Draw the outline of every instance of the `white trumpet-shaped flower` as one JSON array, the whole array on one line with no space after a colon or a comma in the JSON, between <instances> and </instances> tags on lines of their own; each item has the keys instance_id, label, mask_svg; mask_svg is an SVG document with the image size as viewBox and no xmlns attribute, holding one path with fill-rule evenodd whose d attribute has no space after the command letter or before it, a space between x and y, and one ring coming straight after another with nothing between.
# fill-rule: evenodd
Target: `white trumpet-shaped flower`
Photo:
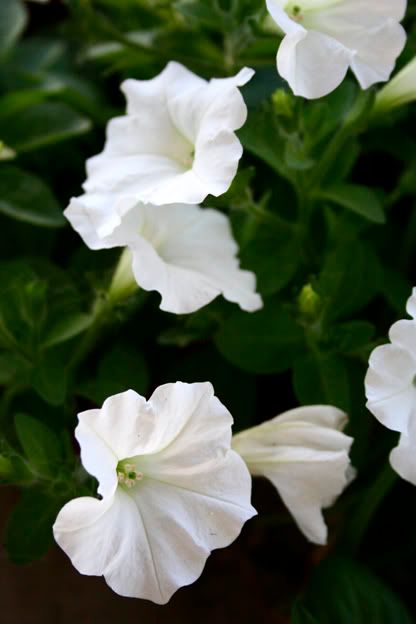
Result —
<instances>
[{"instance_id":1,"label":"white trumpet-shaped flower","mask_svg":"<svg viewBox=\"0 0 416 624\"><path fill-rule=\"evenodd\" d=\"M407 0L266 0L268 11L285 35L277 53L277 65L279 74L287 80L294 93L309 99L322 97L335 89L343 80L349 67L353 72L364 90L375 83L388 80L397 59L405 44L406 34L399 22L404 18Z\"/></svg>"},{"instance_id":2,"label":"white trumpet-shaped flower","mask_svg":"<svg viewBox=\"0 0 416 624\"><path fill-rule=\"evenodd\" d=\"M234 132L244 124L247 114L247 109L238 87L249 81L255 71L244 67L235 77L206 81L176 62L170 62L162 72L153 79L144 81L129 79L121 85L127 99L127 115L110 120L107 130L107 139L103 152L87 161L87 178L84 187L87 192L100 193L111 193L113 208L117 209L118 202L147 202L158 205L177 203L198 204L210 194L218 196L227 191L237 171L238 162L242 155L242 147Z\"/></svg>"},{"instance_id":3,"label":"white trumpet-shaped flower","mask_svg":"<svg viewBox=\"0 0 416 624\"><path fill-rule=\"evenodd\" d=\"M416 100L416 57L411 61L386 84L377 94L374 107L374 113L378 114L387 112L394 108L401 106Z\"/></svg>"},{"instance_id":4,"label":"white trumpet-shaped flower","mask_svg":"<svg viewBox=\"0 0 416 624\"><path fill-rule=\"evenodd\" d=\"M390 344L383 345L375 348L369 357L369 367L365 380L365 385L367 400L367 407L385 427L401 433L398 446L393 449L390 455L390 463L394 470L403 478L416 485L416 288L414 288L411 296L407 302L406 310L412 318L400 320L393 324L389 332Z\"/></svg>"},{"instance_id":5,"label":"white trumpet-shaped flower","mask_svg":"<svg viewBox=\"0 0 416 624\"><path fill-rule=\"evenodd\" d=\"M346 414L335 407L317 405L297 408L284 413L271 420L235 435L232 441L232 446L245 460L252 475L266 477L273 483L300 529L310 541L320 544L327 543L327 529L321 510L331 505L349 483L353 475L348 454L353 440L342 432L347 420Z\"/></svg>"},{"instance_id":6,"label":"white trumpet-shaped flower","mask_svg":"<svg viewBox=\"0 0 416 624\"><path fill-rule=\"evenodd\" d=\"M229 545L239 534L244 523L256 513L250 503L251 479L243 460L230 448L232 417L215 395L210 383L183 384L179 382L158 387L148 402L132 390L107 398L102 408L80 413L76 436L81 448L81 460L86 470L99 481L98 492L102 499L90 497L77 498L66 504L59 513L53 528L55 539L81 574L103 576L110 587L120 595L148 599L160 604L166 603L178 588L192 583L199 577L211 550Z\"/></svg>"},{"instance_id":7,"label":"white trumpet-shaped flower","mask_svg":"<svg viewBox=\"0 0 416 624\"><path fill-rule=\"evenodd\" d=\"M408 435L411 421L415 416L416 400L416 287L407 303L407 312L413 318L408 320L400 320L393 324L389 332L390 343L376 347L371 354L369 360L369 368L366 375L365 382L367 401L367 407L378 420L389 429Z\"/></svg>"},{"instance_id":8,"label":"white trumpet-shaped flower","mask_svg":"<svg viewBox=\"0 0 416 624\"><path fill-rule=\"evenodd\" d=\"M138 204L125 212L113 213L111 222L106 212L107 197L87 194L73 200L64 213L73 227L91 249L99 249L117 247L127 247L123 261L124 273L118 275L123 289L128 288L128 281L134 281L145 290L157 290L162 296L160 309L178 314L191 313L207 304L220 294L230 301L237 303L245 310L252 311L262 307L262 299L255 292L255 277L253 273L240 269L237 257L238 247L233 238L228 218L218 211L187 204L156 206L148 204Z\"/></svg>"}]
</instances>

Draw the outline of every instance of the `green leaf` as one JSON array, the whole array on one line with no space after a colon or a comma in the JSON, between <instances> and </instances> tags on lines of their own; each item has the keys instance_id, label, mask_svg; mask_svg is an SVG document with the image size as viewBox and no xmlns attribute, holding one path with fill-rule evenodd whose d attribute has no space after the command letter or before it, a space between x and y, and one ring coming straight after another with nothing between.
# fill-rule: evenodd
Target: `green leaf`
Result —
<instances>
[{"instance_id":1,"label":"green leaf","mask_svg":"<svg viewBox=\"0 0 416 624\"><path fill-rule=\"evenodd\" d=\"M257 229L253 238L240 252L241 263L256 274L257 280L257 290L263 295L275 294L287 285L294 275L301 261L297 232L294 228L282 229L268 225L264 225Z\"/></svg>"},{"instance_id":2,"label":"green leaf","mask_svg":"<svg viewBox=\"0 0 416 624\"><path fill-rule=\"evenodd\" d=\"M61 227L66 223L58 203L51 191L38 177L11 166L1 166L0 171L0 212L18 220L24 221L38 226L51 227Z\"/></svg>"},{"instance_id":3,"label":"green leaf","mask_svg":"<svg viewBox=\"0 0 416 624\"><path fill-rule=\"evenodd\" d=\"M296 624L311 624L311 619L302 619L300 607L320 624L412 624L413 620L404 606L392 590L363 566L351 561L333 558L324 561L317 569L313 576L304 598L298 608Z\"/></svg>"},{"instance_id":4,"label":"green leaf","mask_svg":"<svg viewBox=\"0 0 416 624\"><path fill-rule=\"evenodd\" d=\"M284 153L285 155L286 144L279 134L277 127L276 114L269 110L262 111L253 111L249 116L245 125L239 130L238 135L244 147L250 152L265 162L277 172L284 177L286 170Z\"/></svg>"},{"instance_id":5,"label":"green leaf","mask_svg":"<svg viewBox=\"0 0 416 624\"><path fill-rule=\"evenodd\" d=\"M343 353L348 354L366 347L368 347L375 334L375 326L365 321L351 321L334 326L329 330L328 337L328 342L337 353Z\"/></svg>"},{"instance_id":6,"label":"green leaf","mask_svg":"<svg viewBox=\"0 0 416 624\"><path fill-rule=\"evenodd\" d=\"M63 141L88 132L92 126L89 119L79 114L66 105L58 102L45 102L28 108L12 120L0 120L0 136L4 142L18 152L25 152Z\"/></svg>"},{"instance_id":7,"label":"green leaf","mask_svg":"<svg viewBox=\"0 0 416 624\"><path fill-rule=\"evenodd\" d=\"M132 389L145 396L149 382L149 375L146 363L142 354L131 347L127 345L117 345L112 349L100 361L96 377L81 384L78 390L80 394L88 398L98 405L101 405L108 396L122 392L128 389Z\"/></svg>"},{"instance_id":8,"label":"green leaf","mask_svg":"<svg viewBox=\"0 0 416 624\"><path fill-rule=\"evenodd\" d=\"M9 49L16 41L26 26L27 20L27 13L22 3L18 0L1 0L0 5L0 55Z\"/></svg>"},{"instance_id":9,"label":"green leaf","mask_svg":"<svg viewBox=\"0 0 416 624\"><path fill-rule=\"evenodd\" d=\"M56 323L51 326L46 334L42 344L42 348L50 348L50 347L64 342L80 334L90 327L94 319L91 314L79 313L69 313L66 317L56 319Z\"/></svg>"},{"instance_id":10,"label":"green leaf","mask_svg":"<svg viewBox=\"0 0 416 624\"><path fill-rule=\"evenodd\" d=\"M46 352L41 355L40 359L35 366L32 379L32 386L42 399L51 405L58 406L63 404L65 400L67 388L67 376L66 363L60 352L55 349Z\"/></svg>"},{"instance_id":11,"label":"green leaf","mask_svg":"<svg viewBox=\"0 0 416 624\"><path fill-rule=\"evenodd\" d=\"M314 289L323 299L325 306L325 316L327 321L346 316L358 311L370 302L380 290L382 279L380 263L372 248L364 243L347 240L342 242L327 253L321 273L313 285Z\"/></svg>"},{"instance_id":12,"label":"green leaf","mask_svg":"<svg viewBox=\"0 0 416 624\"><path fill-rule=\"evenodd\" d=\"M321 189L317 195L320 198L328 200L347 209L360 215L373 223L381 224L385 223L385 217L382 204L376 192L368 187L350 184L339 184L326 189Z\"/></svg>"},{"instance_id":13,"label":"green leaf","mask_svg":"<svg viewBox=\"0 0 416 624\"><path fill-rule=\"evenodd\" d=\"M251 314L245 312L237 311L228 318L218 333L215 338L215 344L223 356L236 366L253 373L278 373L290 368L295 358L303 348L303 331L290 316L288 312L278 303L269 302L262 311Z\"/></svg>"},{"instance_id":14,"label":"green leaf","mask_svg":"<svg viewBox=\"0 0 416 624\"><path fill-rule=\"evenodd\" d=\"M342 359L336 356L322 353L311 353L297 359L294 364L293 376L294 388L298 399L300 403L305 405L316 404L330 404L349 412L350 402L350 391L347 371L345 364Z\"/></svg>"},{"instance_id":15,"label":"green leaf","mask_svg":"<svg viewBox=\"0 0 416 624\"><path fill-rule=\"evenodd\" d=\"M48 496L44 493L36 489L31 489L23 492L21 498L11 514L8 523L5 544L9 559L16 564L25 564L41 557L46 553L53 540L52 527L63 501L58 497Z\"/></svg>"},{"instance_id":16,"label":"green leaf","mask_svg":"<svg viewBox=\"0 0 416 624\"><path fill-rule=\"evenodd\" d=\"M61 444L56 434L40 421L26 414L17 414L15 418L15 429L20 443L33 471L42 476L53 476L57 466L59 466L61 459Z\"/></svg>"}]
</instances>

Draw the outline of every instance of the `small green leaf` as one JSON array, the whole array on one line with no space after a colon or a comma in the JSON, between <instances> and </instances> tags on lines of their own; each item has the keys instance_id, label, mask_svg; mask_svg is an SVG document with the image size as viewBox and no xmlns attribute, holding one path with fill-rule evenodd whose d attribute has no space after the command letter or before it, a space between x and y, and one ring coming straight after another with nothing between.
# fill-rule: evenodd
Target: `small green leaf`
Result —
<instances>
[{"instance_id":1,"label":"small green leaf","mask_svg":"<svg viewBox=\"0 0 416 624\"><path fill-rule=\"evenodd\" d=\"M20 443L33 471L42 476L53 476L54 472L59 465L61 460L61 445L59 440L55 433L40 421L28 415L20 413L16 415L15 420L16 433Z\"/></svg>"},{"instance_id":2,"label":"small green leaf","mask_svg":"<svg viewBox=\"0 0 416 624\"><path fill-rule=\"evenodd\" d=\"M66 363L58 352L55 350L46 351L35 366L32 379L32 385L35 390L43 400L52 405L57 406L62 405L65 399L67 388L67 376Z\"/></svg>"},{"instance_id":3,"label":"small green leaf","mask_svg":"<svg viewBox=\"0 0 416 624\"><path fill-rule=\"evenodd\" d=\"M364 186L349 184L339 184L329 188L320 190L317 197L331 201L359 215L374 223L381 224L385 223L385 217L382 204L378 196L374 190Z\"/></svg>"},{"instance_id":4,"label":"small green leaf","mask_svg":"<svg viewBox=\"0 0 416 624\"><path fill-rule=\"evenodd\" d=\"M52 527L58 512L64 501L59 498L50 496L36 489L31 489L23 492L20 500L12 512L8 522L5 544L8 555L11 561L16 564L24 564L42 557L47 551L53 540Z\"/></svg>"},{"instance_id":5,"label":"small green leaf","mask_svg":"<svg viewBox=\"0 0 416 624\"><path fill-rule=\"evenodd\" d=\"M327 321L346 316L358 311L370 302L380 290L382 279L380 263L372 248L364 243L348 239L342 242L328 252L325 258L321 273L313 285L314 289L323 299L325 306L325 316Z\"/></svg>"},{"instance_id":6,"label":"small green leaf","mask_svg":"<svg viewBox=\"0 0 416 624\"><path fill-rule=\"evenodd\" d=\"M58 203L51 191L38 177L11 166L0 167L0 212L18 220L27 222L37 226L52 227L61 227L66 223Z\"/></svg>"},{"instance_id":7,"label":"small green leaf","mask_svg":"<svg viewBox=\"0 0 416 624\"><path fill-rule=\"evenodd\" d=\"M91 123L89 119L77 113L67 105L57 102L43 102L27 109L13 119L0 120L0 136L7 144L18 152L26 152L69 139L89 131L91 127Z\"/></svg>"},{"instance_id":8,"label":"small green leaf","mask_svg":"<svg viewBox=\"0 0 416 624\"><path fill-rule=\"evenodd\" d=\"M1 0L0 5L0 54L2 54L10 48L16 41L26 26L27 20L27 13L21 1L19 0Z\"/></svg>"},{"instance_id":9,"label":"small green leaf","mask_svg":"<svg viewBox=\"0 0 416 624\"><path fill-rule=\"evenodd\" d=\"M50 348L50 347L64 342L80 334L90 327L94 317L90 314L79 313L75 313L65 317L58 319L55 324L50 327L46 335L42 344L42 348Z\"/></svg>"},{"instance_id":10,"label":"small green leaf","mask_svg":"<svg viewBox=\"0 0 416 624\"><path fill-rule=\"evenodd\" d=\"M262 310L253 314L237 311L228 318L216 336L215 341L216 346L224 357L236 366L250 372L264 374L281 372L288 369L297 355L302 351L304 335L302 330L290 316L288 312L280 304L270 303Z\"/></svg>"}]
</instances>

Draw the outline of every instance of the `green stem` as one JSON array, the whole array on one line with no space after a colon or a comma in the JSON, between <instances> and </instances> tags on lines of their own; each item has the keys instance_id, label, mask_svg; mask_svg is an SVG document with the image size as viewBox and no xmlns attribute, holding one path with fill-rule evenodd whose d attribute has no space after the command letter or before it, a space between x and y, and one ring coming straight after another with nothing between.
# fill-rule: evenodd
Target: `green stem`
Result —
<instances>
[{"instance_id":1,"label":"green stem","mask_svg":"<svg viewBox=\"0 0 416 624\"><path fill-rule=\"evenodd\" d=\"M362 131L366 126L365 122L368 118L374 104L374 93L371 91L362 91L357 98L354 105L343 124L330 142L319 163L314 169L308 181L308 188L312 191L319 187L326 177L331 168L336 157L344 146L348 139Z\"/></svg>"}]
</instances>

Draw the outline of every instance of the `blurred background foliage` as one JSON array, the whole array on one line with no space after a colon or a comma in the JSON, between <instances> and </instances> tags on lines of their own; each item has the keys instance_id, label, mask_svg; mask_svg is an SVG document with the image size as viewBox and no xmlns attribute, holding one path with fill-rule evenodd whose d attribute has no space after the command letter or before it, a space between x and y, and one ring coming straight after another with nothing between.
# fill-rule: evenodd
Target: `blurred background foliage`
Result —
<instances>
[{"instance_id":1,"label":"blurred background foliage","mask_svg":"<svg viewBox=\"0 0 416 624\"><path fill-rule=\"evenodd\" d=\"M371 118L374 90L362 92L350 77L331 95L314 103L294 98L276 73L275 58L279 37L267 21L264 0L53 0L46 4L0 1L0 382L4 390L0 404L0 472L2 483L21 487L22 495L10 518L4 541L9 558L20 565L44 555L52 540L51 527L57 511L70 497L94 491L94 484L81 468L72 434L78 411L101 404L105 397L130 387L147 395L159 384L171 381L212 381L220 398L233 414L237 431L299 404L331 403L350 414L349 433L354 436L353 461L358 470L357 479L327 516L331 535L328 549L297 546L304 538L292 527L288 545L285 524L292 522L276 498L254 492L260 516L245 529L251 537L261 535L272 550L277 578L291 567L291 546L296 554L297 570L283 594L275 587L272 612L297 624L406 624L412 621L415 549L416 494L411 485L396 481L386 461L396 439L366 411L363 384L370 349L384 341L391 322L404 316L405 302L415 281L414 254L416 242L416 164L415 107L407 106L377 120ZM152 78L170 60L179 61L206 78L231 75L247 64L258 72L243 91L249 110L248 122L238 133L246 151L231 189L224 195L204 202L230 215L243 266L255 272L266 305L262 311L250 315L220 298L195 314L179 317L159 311L159 294L141 292L117 306L106 306L105 295L119 251L91 252L61 216L71 196L80 194L86 158L102 150L106 121L125 110L118 84L127 77ZM410 37L399 67L416 55L416 8L410 5L405 25ZM272 565L264 550L246 552L258 568Z\"/></svg>"}]
</instances>

